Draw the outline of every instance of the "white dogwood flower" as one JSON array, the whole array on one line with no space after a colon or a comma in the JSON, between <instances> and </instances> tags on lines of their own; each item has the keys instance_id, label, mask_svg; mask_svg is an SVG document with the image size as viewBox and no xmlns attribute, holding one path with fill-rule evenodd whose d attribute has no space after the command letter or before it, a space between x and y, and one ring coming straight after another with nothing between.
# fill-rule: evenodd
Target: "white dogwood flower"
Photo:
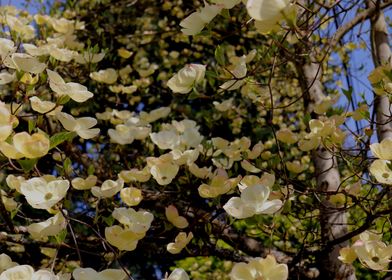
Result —
<instances>
[{"instance_id":1,"label":"white dogwood flower","mask_svg":"<svg viewBox=\"0 0 392 280\"><path fill-rule=\"evenodd\" d=\"M200 83L204 78L206 67L205 65L197 64L188 64L183 68L170 79L167 84L168 86L173 92L185 94L190 92L195 84Z\"/></svg>"},{"instance_id":2,"label":"white dogwood flower","mask_svg":"<svg viewBox=\"0 0 392 280\"><path fill-rule=\"evenodd\" d=\"M40 209L49 209L65 197L69 187L69 181L67 180L58 179L48 182L44 178L40 177L36 177L22 182L20 188L21 192L25 197L27 201L33 208Z\"/></svg>"},{"instance_id":3,"label":"white dogwood flower","mask_svg":"<svg viewBox=\"0 0 392 280\"><path fill-rule=\"evenodd\" d=\"M81 138L85 139L89 139L94 137L98 135L100 131L100 129L96 128L91 128L97 124L97 120L94 118L89 117L75 118L71 115L66 113L60 112L56 114L57 119L59 120L65 129L72 132L76 132Z\"/></svg>"}]
</instances>

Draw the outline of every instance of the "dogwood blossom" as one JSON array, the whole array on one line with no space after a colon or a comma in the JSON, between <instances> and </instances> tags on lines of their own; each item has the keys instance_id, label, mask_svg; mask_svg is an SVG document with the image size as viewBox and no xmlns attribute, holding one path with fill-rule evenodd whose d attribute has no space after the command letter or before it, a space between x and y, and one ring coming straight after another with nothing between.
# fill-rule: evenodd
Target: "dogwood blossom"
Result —
<instances>
[{"instance_id":1,"label":"dogwood blossom","mask_svg":"<svg viewBox=\"0 0 392 280\"><path fill-rule=\"evenodd\" d=\"M46 64L45 63L41 63L38 59L28 54L22 53L15 53L11 55L6 57L3 62L8 68L15 69L19 71L30 72L28 73L38 74L42 73L45 69L46 68Z\"/></svg>"},{"instance_id":2,"label":"dogwood blossom","mask_svg":"<svg viewBox=\"0 0 392 280\"><path fill-rule=\"evenodd\" d=\"M198 191L200 196L204 198L213 198L223 194L227 193L231 190L238 184L242 177L240 175L234 178L229 178L227 173L226 171L222 169L218 169L216 172L215 176L211 179L210 184L203 184L199 186Z\"/></svg>"},{"instance_id":3,"label":"dogwood blossom","mask_svg":"<svg viewBox=\"0 0 392 280\"><path fill-rule=\"evenodd\" d=\"M58 212L56 215L42 222L30 224L27 228L27 230L31 235L33 239L41 239L45 238L49 236L54 236L58 234L61 230L65 229L67 224L65 219L62 213Z\"/></svg>"},{"instance_id":4,"label":"dogwood blossom","mask_svg":"<svg viewBox=\"0 0 392 280\"><path fill-rule=\"evenodd\" d=\"M26 181L26 179L22 176L16 176L12 174L11 174L6 177L6 182L9 188L18 191L20 194L21 192L20 187L22 182Z\"/></svg>"},{"instance_id":5,"label":"dogwood blossom","mask_svg":"<svg viewBox=\"0 0 392 280\"><path fill-rule=\"evenodd\" d=\"M365 266L371 269L376 270L386 270L391 262L392 254L392 245L386 245L381 239L381 235L373 233L369 231L365 231L359 235L359 239L350 247L346 247L341 249L339 258L342 262L347 263L351 263L357 258Z\"/></svg>"},{"instance_id":6,"label":"dogwood blossom","mask_svg":"<svg viewBox=\"0 0 392 280\"><path fill-rule=\"evenodd\" d=\"M370 145L370 148L374 156L380 159L385 160L392 160L392 139L388 138L386 138L379 143L375 143Z\"/></svg>"},{"instance_id":7,"label":"dogwood blossom","mask_svg":"<svg viewBox=\"0 0 392 280\"><path fill-rule=\"evenodd\" d=\"M298 136L289 129L287 127L276 132L276 136L278 140L284 143L289 144L293 144L297 142L298 140Z\"/></svg>"},{"instance_id":8,"label":"dogwood blossom","mask_svg":"<svg viewBox=\"0 0 392 280\"><path fill-rule=\"evenodd\" d=\"M11 40L4 38L0 38L0 58L3 60L9 55L15 52L16 50L15 43Z\"/></svg>"},{"instance_id":9,"label":"dogwood blossom","mask_svg":"<svg viewBox=\"0 0 392 280\"><path fill-rule=\"evenodd\" d=\"M108 198L112 197L118 193L123 187L125 182L121 179L119 179L115 181L111 180L106 180L102 183L101 187L97 187L95 186L91 188L91 191L93 195L99 198Z\"/></svg>"},{"instance_id":10,"label":"dogwood blossom","mask_svg":"<svg viewBox=\"0 0 392 280\"><path fill-rule=\"evenodd\" d=\"M128 251L132 251L136 249L139 240L143 238L145 235L145 233L136 233L132 230L121 227L122 226L114 225L116 226L106 227L105 230L105 237L108 242L112 245L116 247L121 250Z\"/></svg>"},{"instance_id":11,"label":"dogwood blossom","mask_svg":"<svg viewBox=\"0 0 392 280\"><path fill-rule=\"evenodd\" d=\"M165 214L168 221L176 227L182 229L188 227L188 222L185 217L179 215L177 208L173 205L169 205L169 206L165 208Z\"/></svg>"},{"instance_id":12,"label":"dogwood blossom","mask_svg":"<svg viewBox=\"0 0 392 280\"><path fill-rule=\"evenodd\" d=\"M57 119L59 120L65 129L71 132L76 132L81 138L85 139L89 139L94 137L98 135L100 131L100 129L96 128L91 128L97 124L97 120L94 118L89 117L75 118L71 115L63 112L60 112L56 114Z\"/></svg>"},{"instance_id":13,"label":"dogwood blossom","mask_svg":"<svg viewBox=\"0 0 392 280\"><path fill-rule=\"evenodd\" d=\"M17 118L13 116L7 107L5 103L1 102L0 103L0 141L4 141L5 140L11 135L13 128L14 123L17 122Z\"/></svg>"},{"instance_id":14,"label":"dogwood blossom","mask_svg":"<svg viewBox=\"0 0 392 280\"><path fill-rule=\"evenodd\" d=\"M169 243L167 246L167 251L172 254L179 254L187 245L191 240L193 237L193 233L191 232L188 233L190 234L186 234L185 232L180 232L176 237L174 243Z\"/></svg>"},{"instance_id":15,"label":"dogwood blossom","mask_svg":"<svg viewBox=\"0 0 392 280\"><path fill-rule=\"evenodd\" d=\"M18 265L7 269L0 274L0 280L31 280L33 276L34 272L34 270L31 266L27 265Z\"/></svg>"},{"instance_id":16,"label":"dogwood blossom","mask_svg":"<svg viewBox=\"0 0 392 280\"><path fill-rule=\"evenodd\" d=\"M213 176L212 169L212 167L201 167L197 166L194 162L188 164L188 168L191 173L195 176L199 178L204 179L209 178Z\"/></svg>"},{"instance_id":17,"label":"dogwood blossom","mask_svg":"<svg viewBox=\"0 0 392 280\"><path fill-rule=\"evenodd\" d=\"M281 14L284 9L290 4L290 0L248 0L246 6L248 12L250 16L257 20L266 20L274 18Z\"/></svg>"},{"instance_id":18,"label":"dogwood blossom","mask_svg":"<svg viewBox=\"0 0 392 280\"><path fill-rule=\"evenodd\" d=\"M29 98L31 105L32 109L37 112L43 114L53 110L56 106L56 104L50 101L44 101L40 99L40 98L36 96L33 96Z\"/></svg>"},{"instance_id":19,"label":"dogwood blossom","mask_svg":"<svg viewBox=\"0 0 392 280\"><path fill-rule=\"evenodd\" d=\"M181 30L184 34L189 36L191 35L195 35L201 32L206 25L217 15L220 13L223 7L220 5L210 5L206 3L205 2L205 6L199 11L193 13L186 18L180 22L180 26L183 27Z\"/></svg>"},{"instance_id":20,"label":"dogwood blossom","mask_svg":"<svg viewBox=\"0 0 392 280\"><path fill-rule=\"evenodd\" d=\"M169 153L167 154L162 155L158 158L154 157L150 157L146 158L147 164L150 170L151 175L152 175L157 182L157 183L161 185L165 185L170 184L177 174L179 170L179 166L178 165L174 163L172 154Z\"/></svg>"},{"instance_id":21,"label":"dogwood blossom","mask_svg":"<svg viewBox=\"0 0 392 280\"><path fill-rule=\"evenodd\" d=\"M180 268L177 268L173 270L173 271L169 276L164 279L167 280L188 280L190 279L188 275L184 270Z\"/></svg>"},{"instance_id":22,"label":"dogwood blossom","mask_svg":"<svg viewBox=\"0 0 392 280\"><path fill-rule=\"evenodd\" d=\"M266 186L259 184L247 187L243 190L240 197L232 197L223 207L228 214L238 219L242 219L250 217L257 214L273 214L279 210L282 206L282 201L278 199L268 200L270 193L270 188Z\"/></svg>"},{"instance_id":23,"label":"dogwood blossom","mask_svg":"<svg viewBox=\"0 0 392 280\"><path fill-rule=\"evenodd\" d=\"M0 190L0 194L1 200L6 210L6 211L10 212L16 209L18 205L16 201L12 198L14 197L8 197L7 193L3 190Z\"/></svg>"},{"instance_id":24,"label":"dogwood blossom","mask_svg":"<svg viewBox=\"0 0 392 280\"><path fill-rule=\"evenodd\" d=\"M40 133L37 133L30 135L26 132L21 132L15 134L12 139L12 144L5 142L0 142L0 151L7 157L13 159L18 159L23 157L30 158L38 158L42 157L48 153L50 146L50 142L48 138L44 135Z\"/></svg>"},{"instance_id":25,"label":"dogwood blossom","mask_svg":"<svg viewBox=\"0 0 392 280\"><path fill-rule=\"evenodd\" d=\"M88 51L84 51L84 52L77 54L74 57L75 62L79 63L80 64L93 63L97 63L101 61L104 57L105 55L106 54L102 52L100 53L92 53Z\"/></svg>"},{"instance_id":26,"label":"dogwood blossom","mask_svg":"<svg viewBox=\"0 0 392 280\"><path fill-rule=\"evenodd\" d=\"M151 174L149 169L147 165L146 167L141 170L134 168L130 170L124 170L120 172L118 176L126 183L133 182L142 182L142 183L146 182L151 178Z\"/></svg>"},{"instance_id":27,"label":"dogwood blossom","mask_svg":"<svg viewBox=\"0 0 392 280\"><path fill-rule=\"evenodd\" d=\"M58 179L51 181L47 181L42 177L36 177L22 182L20 188L21 192L25 197L27 201L33 208L40 209L44 209L48 210L58 202L64 198L68 190L69 186L69 181L67 180Z\"/></svg>"},{"instance_id":28,"label":"dogwood blossom","mask_svg":"<svg viewBox=\"0 0 392 280\"><path fill-rule=\"evenodd\" d=\"M201 83L204 78L206 67L205 65L197 64L188 64L177 73L168 81L167 85L173 92L185 94L190 92L195 84Z\"/></svg>"},{"instance_id":29,"label":"dogwood blossom","mask_svg":"<svg viewBox=\"0 0 392 280\"><path fill-rule=\"evenodd\" d=\"M0 255L0 274L4 271L8 269L18 265L18 263L12 261L12 259L7 255L3 253L1 254Z\"/></svg>"},{"instance_id":30,"label":"dogwood blossom","mask_svg":"<svg viewBox=\"0 0 392 280\"><path fill-rule=\"evenodd\" d=\"M142 201L143 197L142 192L140 189L133 187L127 187L129 188L125 188L120 191L120 197L123 202L128 206L136 206Z\"/></svg>"},{"instance_id":31,"label":"dogwood blossom","mask_svg":"<svg viewBox=\"0 0 392 280\"><path fill-rule=\"evenodd\" d=\"M101 70L97 72L94 72L90 73L90 78L101 83L112 84L116 82L118 77L118 75L115 69L111 68L109 68L107 69Z\"/></svg>"},{"instance_id":32,"label":"dogwood blossom","mask_svg":"<svg viewBox=\"0 0 392 280\"><path fill-rule=\"evenodd\" d=\"M13 73L12 74L6 71L2 71L1 73L0 71L0 85L4 85L10 83L15 80L16 76L16 74L15 72Z\"/></svg>"},{"instance_id":33,"label":"dogwood blossom","mask_svg":"<svg viewBox=\"0 0 392 280\"><path fill-rule=\"evenodd\" d=\"M88 177L84 179L79 177L72 179L71 183L72 187L78 190L88 190L95 186L97 182L97 177L93 175L89 175Z\"/></svg>"},{"instance_id":34,"label":"dogwood blossom","mask_svg":"<svg viewBox=\"0 0 392 280\"><path fill-rule=\"evenodd\" d=\"M377 159L379 160L375 160L370 166L369 169L370 173L374 176L377 181L378 182L383 184L392 185L392 178L391 161L387 160Z\"/></svg>"},{"instance_id":35,"label":"dogwood blossom","mask_svg":"<svg viewBox=\"0 0 392 280\"><path fill-rule=\"evenodd\" d=\"M257 279L280 280L286 280L288 277L288 268L286 264L278 264L274 256L269 255L265 258L256 258L249 261L249 263L237 263L234 265L230 274L230 280L253 280Z\"/></svg>"},{"instance_id":36,"label":"dogwood blossom","mask_svg":"<svg viewBox=\"0 0 392 280\"><path fill-rule=\"evenodd\" d=\"M126 279L127 275L126 274L123 270L119 269L107 269L100 272L98 272L91 268L77 268L73 271L72 276L73 276L75 280L92 280L90 279L99 280L122 280Z\"/></svg>"},{"instance_id":37,"label":"dogwood blossom","mask_svg":"<svg viewBox=\"0 0 392 280\"><path fill-rule=\"evenodd\" d=\"M57 60L64 62L70 62L74 57L77 53L74 51L63 48L59 48L55 46L52 48L51 48L49 52L50 56Z\"/></svg>"},{"instance_id":38,"label":"dogwood blossom","mask_svg":"<svg viewBox=\"0 0 392 280\"><path fill-rule=\"evenodd\" d=\"M127 228L136 233L141 234L145 233L150 227L154 217L150 212L142 210L136 211L131 208L127 208L122 207L118 208L115 208L113 212L112 211L112 216Z\"/></svg>"},{"instance_id":39,"label":"dogwood blossom","mask_svg":"<svg viewBox=\"0 0 392 280\"><path fill-rule=\"evenodd\" d=\"M58 73L54 71L47 69L47 72L49 80L49 85L52 90L60 96L68 95L72 100L73 100L80 103L85 101L92 97L93 97L93 93L92 93L86 89L88 88L78 83L70 82L66 83Z\"/></svg>"}]
</instances>

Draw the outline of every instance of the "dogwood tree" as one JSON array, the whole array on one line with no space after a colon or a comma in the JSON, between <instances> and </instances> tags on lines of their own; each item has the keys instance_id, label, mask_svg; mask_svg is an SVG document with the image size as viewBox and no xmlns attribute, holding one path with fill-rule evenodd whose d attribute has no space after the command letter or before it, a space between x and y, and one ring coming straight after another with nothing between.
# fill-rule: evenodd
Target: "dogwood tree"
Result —
<instances>
[{"instance_id":1,"label":"dogwood tree","mask_svg":"<svg viewBox=\"0 0 392 280\"><path fill-rule=\"evenodd\" d=\"M262 279L391 279L390 264L392 256L391 233L392 138L391 115L392 71L387 12L392 1L222 0L199 1L109 0L52 1L49 12L45 13L46 6L34 14L18 2L0 6L1 37L0 42L0 280L21 279L169 279L173 280L204 279L257 280Z\"/></svg>"}]
</instances>

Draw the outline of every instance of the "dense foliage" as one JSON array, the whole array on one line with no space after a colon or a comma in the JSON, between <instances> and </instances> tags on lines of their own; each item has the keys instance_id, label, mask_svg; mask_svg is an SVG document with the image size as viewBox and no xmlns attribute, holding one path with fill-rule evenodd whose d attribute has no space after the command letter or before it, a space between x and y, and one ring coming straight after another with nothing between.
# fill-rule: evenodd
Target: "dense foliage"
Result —
<instances>
[{"instance_id":1,"label":"dense foliage","mask_svg":"<svg viewBox=\"0 0 392 280\"><path fill-rule=\"evenodd\" d=\"M69 0L51 3L50 10L31 14L20 7L1 5L0 11L0 246L0 279L71 279L137 279L275 279L390 279L389 265L392 255L391 235L392 133L390 102L392 91L391 52L388 41L388 19L384 15L392 1L218 0L211 1L153 0ZM364 61L359 64L355 62L361 55Z\"/></svg>"}]
</instances>

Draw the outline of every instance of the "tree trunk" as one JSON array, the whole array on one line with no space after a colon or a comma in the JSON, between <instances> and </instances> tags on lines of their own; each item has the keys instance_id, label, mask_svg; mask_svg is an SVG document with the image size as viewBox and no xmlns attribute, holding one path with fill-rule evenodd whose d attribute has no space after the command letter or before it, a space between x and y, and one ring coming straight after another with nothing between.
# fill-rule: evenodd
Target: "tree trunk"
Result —
<instances>
[{"instance_id":1,"label":"tree trunk","mask_svg":"<svg viewBox=\"0 0 392 280\"><path fill-rule=\"evenodd\" d=\"M317 150L313 152L313 160L315 167L317 182L317 191L322 194L328 192L335 192L339 190L340 182L340 175L338 170L336 157L328 150L321 146ZM336 207L336 205L330 202L328 195L321 195L320 219L321 231L321 236L323 240L328 241L333 240L346 234L347 232L347 218L344 209ZM305 82L302 83L302 88L305 93L304 96L310 100L304 100L305 109L309 114L315 104L323 100L325 95L321 81L320 66L318 63L311 62L305 63L298 65L299 69L299 73L305 77ZM340 244L333 246L330 250L322 252L321 259L321 275L327 279L345 279L352 280L356 279L355 271L352 265L344 264L338 259L340 249L348 245L347 241ZM313 61L313 55L311 54L309 59ZM315 115L316 119L319 116Z\"/></svg>"},{"instance_id":2,"label":"tree trunk","mask_svg":"<svg viewBox=\"0 0 392 280\"><path fill-rule=\"evenodd\" d=\"M371 36L372 54L373 60L375 67L388 64L391 65L391 61L392 53L389 45L387 25L385 19L384 14L380 10L371 20ZM386 95L380 96L375 95L375 107L377 126L377 131L378 141L380 142L385 139L392 138L392 132L391 111L391 104L388 97ZM368 0L367 2L368 8L373 8L376 4L372 1Z\"/></svg>"},{"instance_id":3,"label":"tree trunk","mask_svg":"<svg viewBox=\"0 0 392 280\"><path fill-rule=\"evenodd\" d=\"M387 24L383 13L380 9L371 20L371 36L372 56L375 67L392 64L392 52L389 44ZM374 94L374 108L376 115L376 123L378 141L380 142L385 139L392 138L392 130L391 113L392 108L390 100L387 95L379 96ZM367 8L377 7L377 4L370 0L367 0ZM388 196L391 207L392 205L392 191L389 191ZM392 275L390 271L385 279L392 279ZM392 218L391 214L390 218Z\"/></svg>"}]
</instances>

